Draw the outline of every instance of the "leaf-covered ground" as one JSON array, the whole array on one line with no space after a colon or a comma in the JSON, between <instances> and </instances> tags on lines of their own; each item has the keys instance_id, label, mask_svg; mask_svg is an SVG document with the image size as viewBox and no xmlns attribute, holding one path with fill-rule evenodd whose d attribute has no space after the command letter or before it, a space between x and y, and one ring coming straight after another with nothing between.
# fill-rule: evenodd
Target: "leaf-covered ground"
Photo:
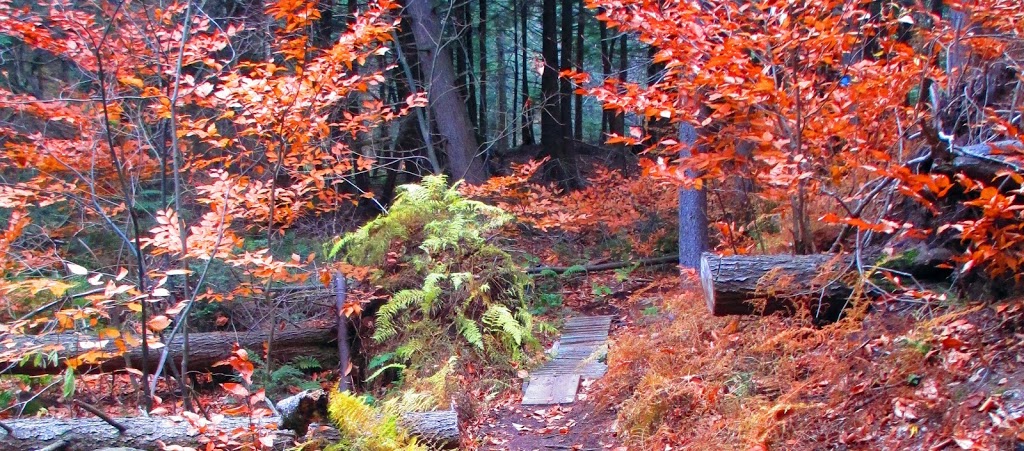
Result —
<instances>
[{"instance_id":1,"label":"leaf-covered ground","mask_svg":"<svg viewBox=\"0 0 1024 451\"><path fill-rule=\"evenodd\" d=\"M617 283L611 275L588 275L590 283L567 289L565 308L580 311L594 309L617 316L611 339L608 374L583 391L584 399L571 406L547 408L520 407L516 394L497 402L470 427L470 447L478 449L981 449L1020 449L1024 440L1024 364L1021 354L1024 299L986 305L967 302L873 304L866 317L817 328L798 318L768 317L716 318L709 315L700 294L682 287L695 287L696 282L683 282L671 269L655 273L635 273L630 282ZM611 286L612 295L594 296L592 284Z\"/></svg>"}]
</instances>

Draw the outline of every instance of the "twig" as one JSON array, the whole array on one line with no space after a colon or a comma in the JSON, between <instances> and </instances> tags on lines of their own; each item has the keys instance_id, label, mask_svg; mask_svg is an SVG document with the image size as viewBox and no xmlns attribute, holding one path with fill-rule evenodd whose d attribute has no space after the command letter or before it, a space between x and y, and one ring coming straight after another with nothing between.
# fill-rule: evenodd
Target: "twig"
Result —
<instances>
[{"instance_id":1,"label":"twig","mask_svg":"<svg viewBox=\"0 0 1024 451\"><path fill-rule=\"evenodd\" d=\"M73 403L83 409L93 414L106 422L118 430L120 434L126 434L127 429L124 425L118 422L97 408L87 403L76 399Z\"/></svg>"},{"instance_id":2,"label":"twig","mask_svg":"<svg viewBox=\"0 0 1024 451\"><path fill-rule=\"evenodd\" d=\"M68 446L68 442L64 440L58 440L58 441L47 446L39 449L38 451L55 451L63 449Z\"/></svg>"},{"instance_id":3,"label":"twig","mask_svg":"<svg viewBox=\"0 0 1024 451\"><path fill-rule=\"evenodd\" d=\"M27 313L17 320L18 322L27 320L45 311L69 300L88 296L104 292L105 288L98 288L65 296L41 306L31 312Z\"/></svg>"},{"instance_id":4,"label":"twig","mask_svg":"<svg viewBox=\"0 0 1024 451\"><path fill-rule=\"evenodd\" d=\"M674 263L678 263L678 256L672 255L632 261L613 262L586 266L581 267L588 272L604 271L618 269L635 265L642 266L653 266ZM547 271L552 271L559 274L563 273L572 269L578 268L578 266L560 267L533 267L526 270L527 274L535 275Z\"/></svg>"}]
</instances>

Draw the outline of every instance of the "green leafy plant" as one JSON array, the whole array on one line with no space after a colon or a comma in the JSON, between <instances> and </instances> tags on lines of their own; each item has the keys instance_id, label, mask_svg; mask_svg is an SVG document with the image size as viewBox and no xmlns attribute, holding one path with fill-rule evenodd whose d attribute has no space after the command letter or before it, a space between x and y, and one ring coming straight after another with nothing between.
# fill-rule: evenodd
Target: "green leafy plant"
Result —
<instances>
[{"instance_id":1,"label":"green leafy plant","mask_svg":"<svg viewBox=\"0 0 1024 451\"><path fill-rule=\"evenodd\" d=\"M429 368L461 347L497 363L505 364L525 359L523 349L534 344L532 318L523 300L529 280L506 251L493 244L493 235L513 218L498 208L465 198L441 176L428 176L419 184L403 186L389 212L341 238L329 249L328 256L352 265L371 268L370 280L391 293L391 298L377 309L372 339L383 348L376 355L388 357L374 363L381 368L385 363L406 365L410 368Z\"/></svg>"}]
</instances>

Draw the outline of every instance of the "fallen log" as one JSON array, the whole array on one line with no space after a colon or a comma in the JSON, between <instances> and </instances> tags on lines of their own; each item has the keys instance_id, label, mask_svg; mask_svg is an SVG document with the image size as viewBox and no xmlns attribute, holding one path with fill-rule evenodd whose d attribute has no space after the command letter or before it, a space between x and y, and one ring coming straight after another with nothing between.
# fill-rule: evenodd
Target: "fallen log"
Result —
<instances>
[{"instance_id":1,"label":"fallen log","mask_svg":"<svg viewBox=\"0 0 1024 451\"><path fill-rule=\"evenodd\" d=\"M629 267L634 265L641 266L654 266L674 263L678 263L678 256L674 255L649 258L633 261L625 261L604 263L584 266L573 266L561 267L557 266L547 267L531 267L526 270L527 274L534 275L542 274L547 271L551 271L557 274L561 274L569 271L573 269L580 268L587 272L593 272L606 271Z\"/></svg>"},{"instance_id":2,"label":"fallen log","mask_svg":"<svg viewBox=\"0 0 1024 451\"><path fill-rule=\"evenodd\" d=\"M2 421L12 432L0 431L0 448L11 451L24 451L46 449L59 449L67 451L86 451L107 448L130 448L144 450L162 449L165 445L198 446L206 437L184 420L170 417L123 417L114 419L126 427L123 434L102 419L96 418L65 418L19 419ZM275 431L271 429L278 423L276 418L226 417L215 426L218 431L232 431L249 428L252 423L263 434L275 433L275 449L286 449L294 440L294 434L289 431Z\"/></svg>"},{"instance_id":3,"label":"fallen log","mask_svg":"<svg viewBox=\"0 0 1024 451\"><path fill-rule=\"evenodd\" d=\"M954 156L952 163L953 169L963 172L973 178L987 180L994 180L998 174L1004 171L1011 171L1024 175L1024 142L1013 140L1008 140L953 148L952 152Z\"/></svg>"},{"instance_id":4,"label":"fallen log","mask_svg":"<svg viewBox=\"0 0 1024 451\"><path fill-rule=\"evenodd\" d=\"M208 442L213 432L225 432L231 435L236 431L253 431L261 436L274 435L274 449L285 449L293 447L297 438L304 435L288 429L278 428L281 418L273 417L256 418L242 417L225 417L215 425L204 427L205 435L183 419L176 417L122 417L111 419L125 427L125 432L121 433L106 421L98 418L52 418L4 420L5 429L0 429L0 449L11 451L27 451L48 448L69 451L88 451L106 448L129 448L143 450L157 450L169 445L190 446L194 447ZM402 416L401 423L415 436L428 443L446 447L458 446L459 435L457 417L454 411L443 411L410 413ZM333 428L322 426L315 430L316 438L336 441L339 435Z\"/></svg>"},{"instance_id":5,"label":"fallen log","mask_svg":"<svg viewBox=\"0 0 1024 451\"><path fill-rule=\"evenodd\" d=\"M802 308L807 308L816 319L836 319L852 290L842 282L849 275L850 266L847 259L834 255L750 255L720 256L706 252L701 257L700 278L709 311L715 316L732 315L767 314L781 311L792 313Z\"/></svg>"},{"instance_id":6,"label":"fallen log","mask_svg":"<svg viewBox=\"0 0 1024 451\"><path fill-rule=\"evenodd\" d=\"M110 357L94 363L83 363L75 370L81 373L90 372L111 372L128 368L141 369L145 363L151 371L155 369L163 349L150 349L148 362L143 362L141 348L135 346L120 354L115 340L79 334L49 334L45 335L0 335L0 369L10 374L22 374L35 375L61 373L66 367L66 360L96 350L96 356L104 355ZM190 370L204 370L229 357L235 343L246 349L262 351L270 335L269 331L254 330L236 333L222 332L190 334L188 362ZM334 328L309 328L278 331L274 333L273 351L275 360L286 361L295 356L308 355L312 348L332 346L335 337ZM168 345L170 354L168 358L179 366L183 353L184 338L178 335ZM56 352L56 361L46 358L21 360L26 353L35 351L45 353Z\"/></svg>"},{"instance_id":7,"label":"fallen log","mask_svg":"<svg viewBox=\"0 0 1024 451\"><path fill-rule=\"evenodd\" d=\"M422 441L435 447L447 449L459 447L460 436L457 413L453 410L443 411L419 412L402 414L400 424L404 427L414 436L418 437ZM326 390L307 390L281 400L275 404L280 416L280 428L293 430L300 435L307 434L309 426L315 422L322 422L326 420L328 396ZM320 430L317 435L323 437L324 433ZM330 440L329 431L327 436Z\"/></svg>"}]
</instances>

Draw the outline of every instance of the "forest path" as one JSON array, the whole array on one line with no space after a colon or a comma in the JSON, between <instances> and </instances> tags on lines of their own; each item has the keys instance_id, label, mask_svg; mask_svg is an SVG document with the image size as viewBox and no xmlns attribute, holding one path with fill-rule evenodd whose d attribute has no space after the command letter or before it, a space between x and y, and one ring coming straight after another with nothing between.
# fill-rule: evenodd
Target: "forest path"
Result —
<instances>
[{"instance_id":1,"label":"forest path","mask_svg":"<svg viewBox=\"0 0 1024 451\"><path fill-rule=\"evenodd\" d=\"M613 412L596 409L586 392L592 382L605 374L607 366L604 362L608 347L608 335L612 316L580 316L567 319L560 338L552 347L553 358L532 372L524 389L521 405L508 405L492 411L493 419L482 431L485 438L480 450L600 450L613 448L616 444L610 429L615 417Z\"/></svg>"},{"instance_id":2,"label":"forest path","mask_svg":"<svg viewBox=\"0 0 1024 451\"><path fill-rule=\"evenodd\" d=\"M567 319L560 339L554 343L551 353L555 357L530 373L529 382L524 391L522 405L540 405L567 404L575 402L580 383L586 379L597 379L604 375L608 367L603 361L607 353L607 340L612 317L606 316L582 316Z\"/></svg>"}]
</instances>

